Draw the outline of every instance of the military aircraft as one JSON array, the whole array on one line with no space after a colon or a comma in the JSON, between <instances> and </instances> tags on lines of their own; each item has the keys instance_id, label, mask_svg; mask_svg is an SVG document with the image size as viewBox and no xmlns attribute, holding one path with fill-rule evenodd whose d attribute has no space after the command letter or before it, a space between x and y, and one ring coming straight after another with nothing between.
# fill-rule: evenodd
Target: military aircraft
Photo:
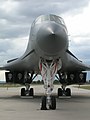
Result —
<instances>
[{"instance_id":1,"label":"military aircraft","mask_svg":"<svg viewBox=\"0 0 90 120\"><path fill-rule=\"evenodd\" d=\"M71 96L71 92L70 88L66 88L67 85L76 84L84 84L86 81L86 71L90 70L90 66L88 66L82 63L82 61L81 61L69 51L69 45L68 32L65 24L63 18L60 17L52 14L48 14L50 15L42 15L40 16L32 23L31 28L29 40L27 48L24 54L19 58L17 58L7 61L7 64L0 68L0 70L7 70L7 72L5 72L6 80L7 83L17 83L25 85L26 87L21 89L21 96L26 96L26 95L30 96L34 96L34 89L29 87L35 77L39 74L42 76L42 79L44 83L45 93L46 94L42 97L41 106L41 110L46 110L47 108L55 110L56 108L56 100L55 96L52 95L52 92L54 87L53 83L55 78L55 75L62 85L62 87L57 89L57 95L60 96L66 95L67 96Z\"/></svg>"}]
</instances>

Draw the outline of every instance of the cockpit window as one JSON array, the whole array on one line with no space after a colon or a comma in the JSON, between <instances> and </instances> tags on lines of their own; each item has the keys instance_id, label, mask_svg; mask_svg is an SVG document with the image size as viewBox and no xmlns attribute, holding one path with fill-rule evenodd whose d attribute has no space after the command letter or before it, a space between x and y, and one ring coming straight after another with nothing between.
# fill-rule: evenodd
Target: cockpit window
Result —
<instances>
[{"instance_id":1,"label":"cockpit window","mask_svg":"<svg viewBox=\"0 0 90 120\"><path fill-rule=\"evenodd\" d=\"M44 16L42 16L41 19L42 23L44 21L50 21L50 16L48 15Z\"/></svg>"},{"instance_id":2,"label":"cockpit window","mask_svg":"<svg viewBox=\"0 0 90 120\"><path fill-rule=\"evenodd\" d=\"M53 21L59 24L61 24L65 25L64 20L62 18L55 15L43 15L41 16L35 20L35 24L39 24L46 21Z\"/></svg>"},{"instance_id":3,"label":"cockpit window","mask_svg":"<svg viewBox=\"0 0 90 120\"><path fill-rule=\"evenodd\" d=\"M50 18L51 21L55 21L57 23L61 24L65 24L62 18L61 18L57 16L51 15Z\"/></svg>"}]
</instances>

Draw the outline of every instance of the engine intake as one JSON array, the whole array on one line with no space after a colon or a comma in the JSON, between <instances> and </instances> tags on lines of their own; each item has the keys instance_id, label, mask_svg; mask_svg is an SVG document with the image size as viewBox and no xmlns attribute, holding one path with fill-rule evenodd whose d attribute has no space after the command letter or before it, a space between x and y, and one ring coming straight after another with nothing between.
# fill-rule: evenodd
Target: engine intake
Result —
<instances>
[{"instance_id":1,"label":"engine intake","mask_svg":"<svg viewBox=\"0 0 90 120\"><path fill-rule=\"evenodd\" d=\"M60 76L62 75L59 74L60 79L60 83L63 84L71 85L72 84L82 84L86 83L86 77L87 73L85 72L76 72L78 73L75 72L73 73L67 73L66 77L65 75Z\"/></svg>"}]
</instances>

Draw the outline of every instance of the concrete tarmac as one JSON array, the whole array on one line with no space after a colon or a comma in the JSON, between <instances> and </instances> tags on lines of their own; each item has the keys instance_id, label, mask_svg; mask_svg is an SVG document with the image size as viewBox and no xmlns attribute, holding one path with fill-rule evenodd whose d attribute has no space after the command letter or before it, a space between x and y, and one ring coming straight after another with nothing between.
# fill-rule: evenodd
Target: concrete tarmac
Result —
<instances>
[{"instance_id":1,"label":"concrete tarmac","mask_svg":"<svg viewBox=\"0 0 90 120\"><path fill-rule=\"evenodd\" d=\"M32 100L32 98L21 98L20 95L20 88L9 88L7 91L7 88L0 88L0 120L90 120L90 92L89 90L85 90L71 87L72 91L72 97L70 98L64 98L66 97L60 98L56 98L57 104L57 109L55 110L40 110L40 107L41 97L43 94L44 90L42 86L36 85L38 86L33 86L35 90L35 96ZM58 86L55 86L54 93L55 95L58 88Z\"/></svg>"}]
</instances>

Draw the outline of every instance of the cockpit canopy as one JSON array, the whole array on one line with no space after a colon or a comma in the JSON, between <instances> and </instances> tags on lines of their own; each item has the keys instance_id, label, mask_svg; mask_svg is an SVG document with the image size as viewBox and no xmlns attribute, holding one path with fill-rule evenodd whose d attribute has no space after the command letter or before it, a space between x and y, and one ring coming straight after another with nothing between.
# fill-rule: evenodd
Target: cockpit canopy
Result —
<instances>
[{"instance_id":1,"label":"cockpit canopy","mask_svg":"<svg viewBox=\"0 0 90 120\"><path fill-rule=\"evenodd\" d=\"M67 34L68 34L68 32L64 21L63 18L60 17L52 14L48 14L50 15L42 15L39 17L33 22L31 27L33 28L35 25L38 25L44 22L47 22L52 21L58 24L62 25Z\"/></svg>"},{"instance_id":2,"label":"cockpit canopy","mask_svg":"<svg viewBox=\"0 0 90 120\"><path fill-rule=\"evenodd\" d=\"M39 18L37 18L35 22L37 23L35 24L38 24L45 21L55 21L57 23L61 24L65 24L62 18L55 15L44 15L40 16Z\"/></svg>"},{"instance_id":3,"label":"cockpit canopy","mask_svg":"<svg viewBox=\"0 0 90 120\"><path fill-rule=\"evenodd\" d=\"M53 21L59 24L61 24L65 26L64 20L60 17L55 15L49 14L51 15L43 15L37 18L33 23L33 25L39 24L46 21Z\"/></svg>"}]
</instances>

